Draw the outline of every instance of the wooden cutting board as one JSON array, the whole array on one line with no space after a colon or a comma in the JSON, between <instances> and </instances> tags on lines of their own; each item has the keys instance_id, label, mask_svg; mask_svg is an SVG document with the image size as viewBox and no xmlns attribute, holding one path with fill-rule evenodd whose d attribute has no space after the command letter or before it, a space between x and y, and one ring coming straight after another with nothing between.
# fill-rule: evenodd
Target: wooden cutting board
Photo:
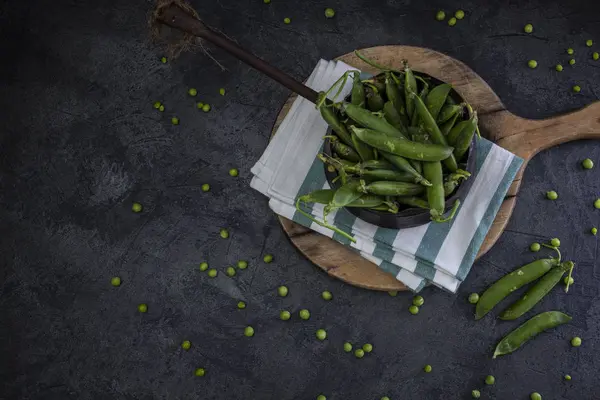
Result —
<instances>
[{"instance_id":1,"label":"wooden cutting board","mask_svg":"<svg viewBox=\"0 0 600 400\"><path fill-rule=\"evenodd\" d=\"M524 119L509 112L498 97L482 78L460 61L433 50L408 46L381 46L360 50L366 57L380 64L401 70L403 60L407 60L412 69L428 74L442 81L452 84L454 88L478 112L480 129L483 136L524 159L523 166L517 174L477 256L481 257L495 244L506 226L514 208L524 171L528 161L540 151L558 144L578 139L591 138L600 138L600 102L596 102L576 112L542 120ZM353 285L369 289L387 291L407 289L393 276L382 271L374 264L364 259L352 251L329 238L297 224L283 217L279 217L283 228L299 251L315 264L331 275ZM362 61L351 52L336 59L366 72L375 74L380 72ZM287 113L296 95L289 98L279 114L273 129L274 134Z\"/></svg>"}]
</instances>

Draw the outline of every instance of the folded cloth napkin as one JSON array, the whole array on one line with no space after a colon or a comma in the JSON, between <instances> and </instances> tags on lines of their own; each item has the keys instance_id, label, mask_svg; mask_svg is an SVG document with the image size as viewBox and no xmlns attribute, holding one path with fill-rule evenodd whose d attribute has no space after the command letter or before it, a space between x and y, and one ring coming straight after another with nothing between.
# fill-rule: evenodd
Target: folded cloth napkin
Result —
<instances>
[{"instance_id":1,"label":"folded cloth napkin","mask_svg":"<svg viewBox=\"0 0 600 400\"><path fill-rule=\"evenodd\" d=\"M298 96L263 155L251 170L254 176L251 182L252 187L270 198L269 205L274 212L331 238L353 249L385 271L392 274L413 291L418 292L427 284L432 284L454 293L467 275L512 181L523 160L485 139L478 139L475 168L477 172L470 190L452 221L445 223L430 223L412 228L399 230L382 228L358 219L343 208L328 214L327 221L338 228L353 235L357 242L352 243L349 239L317 224L295 209L295 204L298 197L318 189L329 188L322 162L315 157L321 150L327 126L312 103ZM344 72L355 69L341 62L320 60L305 84L317 91L327 90ZM302 209L317 220L323 221L323 204L307 204ZM352 89L349 81L342 90L339 98L345 97Z\"/></svg>"}]
</instances>

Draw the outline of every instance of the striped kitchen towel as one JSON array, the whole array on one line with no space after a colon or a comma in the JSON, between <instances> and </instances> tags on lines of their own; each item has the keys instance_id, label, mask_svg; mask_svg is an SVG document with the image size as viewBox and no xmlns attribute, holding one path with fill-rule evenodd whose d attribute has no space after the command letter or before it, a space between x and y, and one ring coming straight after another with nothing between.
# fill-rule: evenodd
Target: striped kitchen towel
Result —
<instances>
[{"instance_id":1,"label":"striped kitchen towel","mask_svg":"<svg viewBox=\"0 0 600 400\"><path fill-rule=\"evenodd\" d=\"M329 187L324 172L324 165L315 157L321 149L327 126L312 103L299 97L292 106L264 154L252 169L253 177L251 186L270 198L269 206L276 213L327 236L355 250L416 292L430 283L454 293L468 273L509 187L522 162L520 158L484 139L477 141L476 174L471 188L453 220L447 223L430 223L413 228L397 230L378 227L357 218L344 209L328 214L328 222L353 235L356 243L315 223L296 210L295 204L297 197L315 190ZM328 62L321 60L307 81L307 85L318 91L325 90L347 70L354 69L341 62ZM323 221L323 204L309 204L302 208L316 219ZM349 94L351 82L342 89L341 97Z\"/></svg>"}]
</instances>

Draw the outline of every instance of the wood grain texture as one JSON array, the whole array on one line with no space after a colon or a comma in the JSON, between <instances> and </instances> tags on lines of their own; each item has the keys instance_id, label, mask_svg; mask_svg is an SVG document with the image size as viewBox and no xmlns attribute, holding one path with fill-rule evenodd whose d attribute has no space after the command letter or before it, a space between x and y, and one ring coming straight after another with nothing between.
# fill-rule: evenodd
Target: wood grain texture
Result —
<instances>
[{"instance_id":1,"label":"wood grain texture","mask_svg":"<svg viewBox=\"0 0 600 400\"><path fill-rule=\"evenodd\" d=\"M507 225L515 205L523 173L528 161L540 151L561 143L579 139L600 138L600 101L578 111L544 120L531 120L518 117L506 110L502 102L482 78L460 61L431 49L408 46L380 46L359 50L363 55L380 64L396 69L402 68L403 60L407 60L414 70L424 72L438 79L452 84L455 90L478 111L482 135L524 159L524 164L514 180L477 256L482 256L494 245ZM320 234L280 217L281 224L295 246L311 261L331 275L353 285L376 290L406 290L405 286L391 275L383 272L375 265L365 260L355 252ZM362 61L352 52L336 58L365 72L376 74L378 70ZM296 95L292 95L283 106L273 128L273 135L289 110Z\"/></svg>"}]
</instances>

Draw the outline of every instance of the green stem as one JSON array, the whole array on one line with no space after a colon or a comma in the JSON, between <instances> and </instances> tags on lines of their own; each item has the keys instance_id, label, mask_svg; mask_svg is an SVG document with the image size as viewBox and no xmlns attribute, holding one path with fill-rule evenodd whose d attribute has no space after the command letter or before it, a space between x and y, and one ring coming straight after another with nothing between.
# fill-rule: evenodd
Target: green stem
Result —
<instances>
[{"instance_id":1,"label":"green stem","mask_svg":"<svg viewBox=\"0 0 600 400\"><path fill-rule=\"evenodd\" d=\"M336 227L330 225L319 221L315 218L306 212L301 209L300 202L300 198L298 198L296 202L296 210L313 222L323 227L330 229L348 239L354 243L357 241L352 237L352 236Z\"/></svg>"},{"instance_id":2,"label":"green stem","mask_svg":"<svg viewBox=\"0 0 600 400\"><path fill-rule=\"evenodd\" d=\"M567 280L567 284L565 289L565 293L568 293L568 290L570 285L570 281L572 276L572 270L573 272L574 263L570 268Z\"/></svg>"},{"instance_id":3,"label":"green stem","mask_svg":"<svg viewBox=\"0 0 600 400\"><path fill-rule=\"evenodd\" d=\"M435 222L442 223L447 222L453 219L460 205L460 201L461 200L457 199L454 204L449 216L446 218L441 218L441 216L432 216L432 220Z\"/></svg>"},{"instance_id":4,"label":"green stem","mask_svg":"<svg viewBox=\"0 0 600 400\"><path fill-rule=\"evenodd\" d=\"M550 245L544 244L542 244L542 246L555 250L558 254L558 262L560 263L562 257L560 252L558 248Z\"/></svg>"},{"instance_id":5,"label":"green stem","mask_svg":"<svg viewBox=\"0 0 600 400\"><path fill-rule=\"evenodd\" d=\"M402 74L402 72L381 65L371 60L370 60L363 55L357 50L353 51L357 57L369 65L370 65L374 67L383 71L387 71L394 72L400 74Z\"/></svg>"},{"instance_id":6,"label":"green stem","mask_svg":"<svg viewBox=\"0 0 600 400\"><path fill-rule=\"evenodd\" d=\"M468 109L469 113L469 116L472 117L474 113L474 111L471 105L467 103L466 105ZM481 135L478 124L476 126L476 131L478 138L481 138Z\"/></svg>"}]
</instances>

